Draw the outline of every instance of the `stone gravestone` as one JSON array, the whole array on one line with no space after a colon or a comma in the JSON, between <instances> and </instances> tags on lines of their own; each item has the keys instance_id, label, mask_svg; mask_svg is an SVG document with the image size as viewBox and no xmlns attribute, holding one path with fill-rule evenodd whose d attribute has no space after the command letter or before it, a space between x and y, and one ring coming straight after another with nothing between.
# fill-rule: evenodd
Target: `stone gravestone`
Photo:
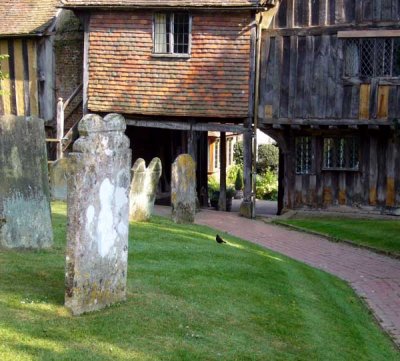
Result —
<instances>
[{"instance_id":1,"label":"stone gravestone","mask_svg":"<svg viewBox=\"0 0 400 361\"><path fill-rule=\"evenodd\" d=\"M46 147L44 125L43 120L33 117L1 116L0 121L0 247L11 248L30 248L34 249L51 247L53 243L53 236L51 219Z\"/></svg>"},{"instance_id":2,"label":"stone gravestone","mask_svg":"<svg viewBox=\"0 0 400 361\"><path fill-rule=\"evenodd\" d=\"M172 219L177 223L193 223L196 210L196 201L197 197L196 192L196 164L193 159L189 154L182 154L177 157L172 166L171 189Z\"/></svg>"},{"instance_id":3,"label":"stone gravestone","mask_svg":"<svg viewBox=\"0 0 400 361\"><path fill-rule=\"evenodd\" d=\"M132 180L130 194L130 220L143 221L149 220L153 212L157 189L157 187L162 171L162 166L160 158L153 158L147 169L146 167L144 159L140 158L136 160L136 161L132 169Z\"/></svg>"},{"instance_id":4,"label":"stone gravestone","mask_svg":"<svg viewBox=\"0 0 400 361\"><path fill-rule=\"evenodd\" d=\"M49 169L50 187L51 199L54 200L67 201L67 178L69 174L68 165L68 158L61 158L56 161L50 165Z\"/></svg>"},{"instance_id":5,"label":"stone gravestone","mask_svg":"<svg viewBox=\"0 0 400 361\"><path fill-rule=\"evenodd\" d=\"M129 140L124 134L126 123L123 117L117 114L109 114L103 119L97 115L90 114L83 117L78 128L81 137L73 145L73 152L69 156L70 177L68 177L68 217L66 267L66 283L65 304L75 315L103 308L126 298L129 215L129 196L131 153L129 146Z\"/></svg>"}]
</instances>

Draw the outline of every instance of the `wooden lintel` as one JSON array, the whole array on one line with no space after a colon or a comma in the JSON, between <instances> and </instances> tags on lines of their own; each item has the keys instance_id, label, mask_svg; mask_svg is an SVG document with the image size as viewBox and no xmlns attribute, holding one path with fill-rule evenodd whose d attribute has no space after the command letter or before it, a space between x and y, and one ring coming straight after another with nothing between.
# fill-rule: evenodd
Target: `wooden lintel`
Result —
<instances>
[{"instance_id":1,"label":"wooden lintel","mask_svg":"<svg viewBox=\"0 0 400 361\"><path fill-rule=\"evenodd\" d=\"M301 128L302 127L298 124L291 124L291 128L295 130L300 130Z\"/></svg>"},{"instance_id":2,"label":"wooden lintel","mask_svg":"<svg viewBox=\"0 0 400 361\"><path fill-rule=\"evenodd\" d=\"M283 125L279 124L273 124L272 127L274 129L279 129L279 130L283 129Z\"/></svg>"},{"instance_id":3,"label":"wooden lintel","mask_svg":"<svg viewBox=\"0 0 400 361\"><path fill-rule=\"evenodd\" d=\"M160 121L144 120L140 120L126 119L127 125L131 126L140 127L154 128L175 130L196 131L212 131L223 132L242 133L246 130L243 126L239 125L235 125L215 123L192 123L169 121Z\"/></svg>"},{"instance_id":4,"label":"wooden lintel","mask_svg":"<svg viewBox=\"0 0 400 361\"><path fill-rule=\"evenodd\" d=\"M373 125L390 126L393 122L389 119L385 120L381 119L312 119L314 118L301 119L297 118L293 119L284 118L274 119L264 119L259 120L260 125L264 126L269 125L291 125L296 124L302 126L311 126L315 125L320 126L334 126L363 125Z\"/></svg>"},{"instance_id":5,"label":"wooden lintel","mask_svg":"<svg viewBox=\"0 0 400 361\"><path fill-rule=\"evenodd\" d=\"M356 38L377 37L400 37L400 30L386 30L377 29L373 30L361 30L339 31L337 37L339 38Z\"/></svg>"},{"instance_id":6,"label":"wooden lintel","mask_svg":"<svg viewBox=\"0 0 400 361\"><path fill-rule=\"evenodd\" d=\"M397 20L395 21L365 21L361 24L339 24L327 26L326 25L314 26L306 26L299 28L266 29L263 29L263 36L296 36L325 35L335 35L338 33L361 31L394 31L399 30L399 25Z\"/></svg>"}]
</instances>

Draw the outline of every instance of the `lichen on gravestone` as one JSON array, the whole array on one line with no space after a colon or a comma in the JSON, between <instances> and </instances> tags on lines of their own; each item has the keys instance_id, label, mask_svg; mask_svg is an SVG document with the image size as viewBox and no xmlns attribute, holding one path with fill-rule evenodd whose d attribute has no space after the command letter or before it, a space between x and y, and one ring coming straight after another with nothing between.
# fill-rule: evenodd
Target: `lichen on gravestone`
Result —
<instances>
[{"instance_id":1,"label":"lichen on gravestone","mask_svg":"<svg viewBox=\"0 0 400 361\"><path fill-rule=\"evenodd\" d=\"M194 221L196 209L196 164L192 157L188 154L182 154L177 157L172 166L171 185L172 218L175 223L193 223Z\"/></svg>"},{"instance_id":2,"label":"lichen on gravestone","mask_svg":"<svg viewBox=\"0 0 400 361\"><path fill-rule=\"evenodd\" d=\"M157 189L157 187L162 171L162 167L161 160L157 157L152 159L147 169L144 159L141 158L137 159L132 169L132 180L130 194L130 219L137 221L145 221L149 220L153 212Z\"/></svg>"},{"instance_id":3,"label":"lichen on gravestone","mask_svg":"<svg viewBox=\"0 0 400 361\"><path fill-rule=\"evenodd\" d=\"M124 118L117 114L109 114L104 119L97 115L89 114L82 119L78 128L81 137L74 143L73 152L69 156L70 177L68 179L68 219L66 265L66 281L65 304L75 315L100 309L126 299L127 259L128 255L129 199L131 152L129 148L129 140L125 135L126 123Z\"/></svg>"},{"instance_id":4,"label":"lichen on gravestone","mask_svg":"<svg viewBox=\"0 0 400 361\"><path fill-rule=\"evenodd\" d=\"M1 116L0 121L0 242L0 247L11 248L37 249L51 247L53 243L53 236L51 220L46 148L44 126L44 120L34 117Z\"/></svg>"}]
</instances>

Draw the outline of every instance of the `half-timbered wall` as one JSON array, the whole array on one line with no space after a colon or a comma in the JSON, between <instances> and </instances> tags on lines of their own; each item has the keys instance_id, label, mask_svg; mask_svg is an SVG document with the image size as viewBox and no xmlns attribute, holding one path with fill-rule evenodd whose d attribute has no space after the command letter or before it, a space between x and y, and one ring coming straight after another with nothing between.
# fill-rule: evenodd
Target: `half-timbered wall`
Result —
<instances>
[{"instance_id":1,"label":"half-timbered wall","mask_svg":"<svg viewBox=\"0 0 400 361\"><path fill-rule=\"evenodd\" d=\"M90 111L107 112L114 111L128 114L236 118L249 116L250 48L250 38L252 15L250 11L244 11L240 13L230 12L192 12L191 55L187 58L170 58L153 56L153 44L152 33L154 12L141 10L134 12L111 12L93 13L90 18L88 107Z\"/></svg>"},{"instance_id":2,"label":"half-timbered wall","mask_svg":"<svg viewBox=\"0 0 400 361\"><path fill-rule=\"evenodd\" d=\"M1 81L1 85L2 95L0 95L0 114L13 114L21 116L35 115L39 116L38 90L37 53L37 45L36 40L26 39L14 39L4 40L0 39L0 54L9 56L1 62L1 68L3 73L7 75L7 78Z\"/></svg>"},{"instance_id":3,"label":"half-timbered wall","mask_svg":"<svg viewBox=\"0 0 400 361\"><path fill-rule=\"evenodd\" d=\"M394 76L368 75L348 75L347 70L346 55L347 39L375 38L393 39L400 36L400 2L396 0L283 0L271 26L263 31L262 38L260 85L260 101L258 111L261 128L277 138L283 152L285 174L282 183L284 191L284 208L319 208L334 205L347 205L355 207L395 208L400 206L400 171L398 127L400 116L400 77ZM345 169L328 170L323 167L324 138L352 136L359 140L358 154L359 166L357 170ZM299 175L296 168L296 137L310 135L312 144L312 170ZM377 56L377 61L383 60Z\"/></svg>"},{"instance_id":4,"label":"half-timbered wall","mask_svg":"<svg viewBox=\"0 0 400 361\"><path fill-rule=\"evenodd\" d=\"M286 142L286 147L284 151L284 179L282 184L284 191L284 208L292 209L305 208L313 209L334 206L348 206L363 209L383 209L387 208L392 209L400 206L400 181L399 177L400 167L400 151L398 135L393 135L391 131L372 130L362 126L362 129L341 131L324 129L317 131L310 129L295 130L288 128L283 131ZM324 138L334 136L358 136L360 140L359 154L360 164L359 170L351 171L323 170L323 144ZM297 136L310 136L312 144L312 170L307 174L296 174L296 151L295 142Z\"/></svg>"},{"instance_id":5,"label":"half-timbered wall","mask_svg":"<svg viewBox=\"0 0 400 361\"><path fill-rule=\"evenodd\" d=\"M400 79L387 77L356 77L346 76L344 63L346 38L340 38L350 31L365 30L372 30L375 37L379 37L379 30L387 30L385 37L390 38L391 32L399 37L400 24L398 20L400 12L398 0L375 1L359 0L325 0L321 1L307 0L282 0L273 28L262 31L262 53L259 116L262 122L296 123L308 123L325 121L329 123L336 120L340 123L345 123L349 119L351 124L357 119L362 121L374 119L388 120L400 117Z\"/></svg>"}]
</instances>

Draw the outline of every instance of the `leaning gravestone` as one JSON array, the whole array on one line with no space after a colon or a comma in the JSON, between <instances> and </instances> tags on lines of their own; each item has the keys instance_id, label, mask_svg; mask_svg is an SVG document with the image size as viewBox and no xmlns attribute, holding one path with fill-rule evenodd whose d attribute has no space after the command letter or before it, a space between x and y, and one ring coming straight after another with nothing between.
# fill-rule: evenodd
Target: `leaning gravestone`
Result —
<instances>
[{"instance_id":1,"label":"leaning gravestone","mask_svg":"<svg viewBox=\"0 0 400 361\"><path fill-rule=\"evenodd\" d=\"M51 199L54 200L67 201L67 178L69 174L68 165L68 158L61 158L56 161L50 165L49 170L50 187Z\"/></svg>"},{"instance_id":2,"label":"leaning gravestone","mask_svg":"<svg viewBox=\"0 0 400 361\"><path fill-rule=\"evenodd\" d=\"M70 176L68 180L68 219L66 265L66 283L65 304L75 315L103 308L126 298L126 282L127 278L129 195L131 155L129 140L124 134L126 127L125 119L119 114L109 114L103 119L97 115L88 114L82 119L78 129L81 137L76 141L69 157Z\"/></svg>"},{"instance_id":3,"label":"leaning gravestone","mask_svg":"<svg viewBox=\"0 0 400 361\"><path fill-rule=\"evenodd\" d=\"M50 209L50 200L48 180L47 160L44 125L43 120L33 117L1 116L0 121L0 247L11 248L47 248L53 245L53 238Z\"/></svg>"},{"instance_id":4,"label":"leaning gravestone","mask_svg":"<svg viewBox=\"0 0 400 361\"><path fill-rule=\"evenodd\" d=\"M189 154L183 154L178 156L172 166L171 189L172 219L177 223L193 223L195 215L196 209L196 164L193 159Z\"/></svg>"},{"instance_id":5,"label":"leaning gravestone","mask_svg":"<svg viewBox=\"0 0 400 361\"><path fill-rule=\"evenodd\" d=\"M132 180L130 194L130 220L143 221L149 220L153 212L157 189L157 186L161 175L162 169L161 159L157 158L153 158L147 169L146 167L144 159L140 158L136 160L136 161L132 169Z\"/></svg>"}]
</instances>

